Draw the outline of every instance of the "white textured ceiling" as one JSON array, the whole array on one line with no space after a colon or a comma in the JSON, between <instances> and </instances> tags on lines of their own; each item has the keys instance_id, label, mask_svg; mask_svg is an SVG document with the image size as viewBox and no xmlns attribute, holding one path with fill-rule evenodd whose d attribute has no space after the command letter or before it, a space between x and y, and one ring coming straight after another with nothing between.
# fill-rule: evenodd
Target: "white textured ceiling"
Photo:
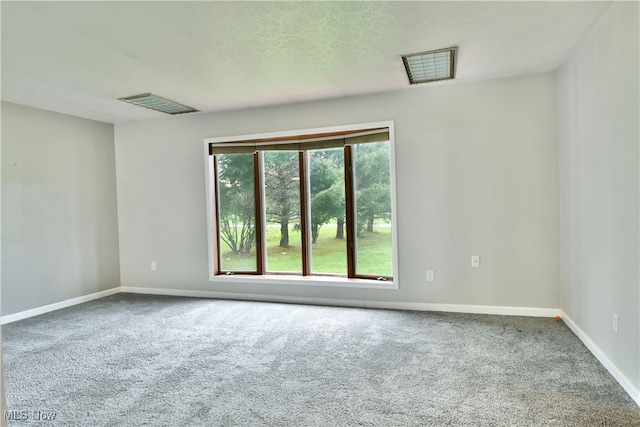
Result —
<instances>
[{"instance_id":1,"label":"white textured ceiling","mask_svg":"<svg viewBox=\"0 0 640 427\"><path fill-rule=\"evenodd\" d=\"M218 111L369 93L409 87L400 55L458 45L457 81L487 79L556 70L611 2L138 2L1 2L2 28L2 100L111 123L158 118L166 115L121 102L116 99L149 91L204 111Z\"/></svg>"}]
</instances>

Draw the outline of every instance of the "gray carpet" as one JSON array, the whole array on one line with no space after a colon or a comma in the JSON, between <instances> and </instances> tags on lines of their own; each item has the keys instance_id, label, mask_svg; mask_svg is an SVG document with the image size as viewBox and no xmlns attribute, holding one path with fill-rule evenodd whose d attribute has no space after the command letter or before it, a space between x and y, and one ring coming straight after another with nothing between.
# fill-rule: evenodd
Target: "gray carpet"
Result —
<instances>
[{"instance_id":1,"label":"gray carpet","mask_svg":"<svg viewBox=\"0 0 640 427\"><path fill-rule=\"evenodd\" d=\"M640 426L640 409L564 324L553 319L376 310L121 294L6 325L2 331L8 409L28 412L28 421L12 421L9 425L104 426L286 426L291 425L314 426ZM33 421L33 411L57 413L54 422Z\"/></svg>"}]
</instances>

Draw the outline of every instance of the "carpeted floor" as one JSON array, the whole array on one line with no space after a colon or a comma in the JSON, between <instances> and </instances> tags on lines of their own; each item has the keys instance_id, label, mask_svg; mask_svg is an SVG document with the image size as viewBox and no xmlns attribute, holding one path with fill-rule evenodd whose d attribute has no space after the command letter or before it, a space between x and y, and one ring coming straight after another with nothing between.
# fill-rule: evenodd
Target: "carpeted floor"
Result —
<instances>
[{"instance_id":1,"label":"carpeted floor","mask_svg":"<svg viewBox=\"0 0 640 427\"><path fill-rule=\"evenodd\" d=\"M27 420L9 422L10 426L41 425L70 426L356 426L640 426L640 409L564 324L553 319L377 310L121 294L6 325L2 331L8 409L18 416L26 414ZM49 417L55 412L54 421L36 421L36 416Z\"/></svg>"}]
</instances>

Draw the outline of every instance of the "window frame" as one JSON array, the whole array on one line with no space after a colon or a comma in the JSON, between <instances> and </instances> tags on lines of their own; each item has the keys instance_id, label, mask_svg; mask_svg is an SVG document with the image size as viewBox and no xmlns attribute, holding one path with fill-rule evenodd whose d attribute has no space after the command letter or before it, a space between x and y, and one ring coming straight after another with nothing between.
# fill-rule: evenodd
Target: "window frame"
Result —
<instances>
[{"instance_id":1,"label":"window frame","mask_svg":"<svg viewBox=\"0 0 640 427\"><path fill-rule=\"evenodd\" d=\"M396 195L395 133L393 120L367 123L306 129L221 137L204 138L206 186L207 225L209 281L220 283L282 284L289 285L318 286L383 289L398 289L398 241ZM345 133L375 128L389 128L389 158L392 242L392 279L383 281L367 276L354 277L314 274L309 274L309 267L303 264L303 274L306 270L308 275L273 274L234 273L230 275L220 274L218 223L216 184L217 175L213 156L210 152L210 144L229 143L255 140L295 138L300 135L319 135L345 132ZM256 250L264 251L264 232L256 237ZM301 203L302 210L307 210L309 201L301 193L301 199L306 201ZM307 167L300 156L300 171ZM348 191L353 191L352 183L345 182ZM264 200L258 201L259 195L256 187L256 203L263 204ZM257 155L256 168L261 160L262 155ZM353 245L355 236L346 237ZM257 256L257 262L260 263L263 257ZM345 231L349 233L352 228L348 226ZM308 240L303 245L311 245ZM257 215L262 215L259 208ZM347 219L350 214L347 208ZM256 181L255 185L262 185ZM303 251L308 249L303 246ZM347 254L353 252L348 250Z\"/></svg>"}]
</instances>

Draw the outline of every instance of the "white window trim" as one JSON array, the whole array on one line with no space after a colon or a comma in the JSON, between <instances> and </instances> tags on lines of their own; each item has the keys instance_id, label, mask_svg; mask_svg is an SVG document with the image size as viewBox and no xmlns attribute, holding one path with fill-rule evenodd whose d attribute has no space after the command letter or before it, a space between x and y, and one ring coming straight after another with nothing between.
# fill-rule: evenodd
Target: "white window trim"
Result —
<instances>
[{"instance_id":1,"label":"white window trim","mask_svg":"<svg viewBox=\"0 0 640 427\"><path fill-rule=\"evenodd\" d=\"M271 285L325 286L352 288L389 289L399 289L397 210L396 201L396 173L394 120L366 123L307 129L222 137L204 138L205 177L207 220L208 260L209 281L217 283L245 283ZM210 161L209 144L216 143L268 138L278 138L302 135L351 131L370 128L385 127L389 128L390 158L390 173L392 244L393 281L377 281L334 276L306 276L270 274L266 275L214 275L216 252L216 242L214 238L217 228L215 224L215 199L212 195L213 187L213 169Z\"/></svg>"}]
</instances>

